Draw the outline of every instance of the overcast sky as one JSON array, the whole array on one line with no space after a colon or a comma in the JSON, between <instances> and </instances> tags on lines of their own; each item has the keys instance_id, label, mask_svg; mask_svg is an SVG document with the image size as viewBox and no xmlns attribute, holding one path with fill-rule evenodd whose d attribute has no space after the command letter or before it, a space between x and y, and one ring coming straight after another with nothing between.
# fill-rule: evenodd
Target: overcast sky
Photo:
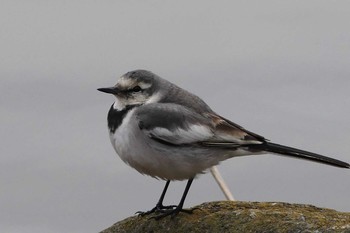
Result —
<instances>
[{"instance_id":1,"label":"overcast sky","mask_svg":"<svg viewBox=\"0 0 350 233\"><path fill-rule=\"evenodd\" d=\"M107 134L106 115L114 97L96 91L98 87L112 86L124 72L139 68L147 69L200 96L218 113L252 131L262 135L274 142L309 150L350 162L350 1L344 1L170 1L156 0L148 1L17 1L3 0L0 5L0 103L1 107L0 188L0 232L25 233L97 232L141 210L148 210L154 206L165 183L140 174L123 163L113 150ZM218 166L236 199L244 201L278 201L309 204L350 212L350 171L320 164L270 155L230 159ZM206 201L224 200L223 196L210 174L200 176L193 184L185 204L188 208ZM165 203L178 204L186 182L173 182L168 192Z\"/></svg>"}]
</instances>

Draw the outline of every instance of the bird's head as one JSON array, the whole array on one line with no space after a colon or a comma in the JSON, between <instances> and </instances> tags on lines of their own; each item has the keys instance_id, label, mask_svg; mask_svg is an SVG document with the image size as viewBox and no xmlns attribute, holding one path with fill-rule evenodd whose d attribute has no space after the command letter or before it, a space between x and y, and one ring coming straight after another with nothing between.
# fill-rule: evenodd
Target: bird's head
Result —
<instances>
[{"instance_id":1,"label":"bird's head","mask_svg":"<svg viewBox=\"0 0 350 233\"><path fill-rule=\"evenodd\" d=\"M111 94L113 94L117 99L114 105L114 108L120 110L124 109L126 106L135 105L140 105L159 101L161 95L159 91L159 77L149 71L143 70L135 70L127 73L120 77L117 82L113 87L101 88L98 89L99 91Z\"/></svg>"}]
</instances>

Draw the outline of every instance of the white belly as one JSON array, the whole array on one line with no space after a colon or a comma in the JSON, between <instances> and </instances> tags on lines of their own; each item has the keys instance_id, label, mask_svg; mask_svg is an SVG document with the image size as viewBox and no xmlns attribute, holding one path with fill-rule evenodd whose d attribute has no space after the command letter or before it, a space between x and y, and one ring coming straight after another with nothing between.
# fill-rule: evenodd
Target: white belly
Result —
<instances>
[{"instance_id":1,"label":"white belly","mask_svg":"<svg viewBox=\"0 0 350 233\"><path fill-rule=\"evenodd\" d=\"M238 155L238 151L224 151L211 148L202 148L186 146L170 146L162 144L150 138L139 128L135 114L134 116L135 108L127 113L121 124L114 134L110 133L110 140L115 150L123 161L141 173L166 180L182 180L191 178L223 160Z\"/></svg>"}]
</instances>

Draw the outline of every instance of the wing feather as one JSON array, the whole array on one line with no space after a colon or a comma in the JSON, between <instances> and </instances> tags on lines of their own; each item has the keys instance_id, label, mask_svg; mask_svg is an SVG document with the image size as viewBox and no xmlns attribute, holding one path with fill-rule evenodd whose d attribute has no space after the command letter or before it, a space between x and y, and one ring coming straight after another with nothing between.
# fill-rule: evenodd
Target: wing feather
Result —
<instances>
[{"instance_id":1,"label":"wing feather","mask_svg":"<svg viewBox=\"0 0 350 233\"><path fill-rule=\"evenodd\" d=\"M261 144L267 140L261 136L246 130L242 127L212 112L200 114L185 106L172 103L155 103L142 106L137 110L136 115L139 123L139 127L146 135L155 140L163 143L176 145L185 144L201 144L202 146L228 148L232 148L254 144Z\"/></svg>"},{"instance_id":2,"label":"wing feather","mask_svg":"<svg viewBox=\"0 0 350 233\"><path fill-rule=\"evenodd\" d=\"M140 107L136 113L140 129L148 136L158 141L161 141L172 144L191 144L208 140L214 136L212 122L205 117L183 106L170 103L159 103L155 104L150 104Z\"/></svg>"}]
</instances>

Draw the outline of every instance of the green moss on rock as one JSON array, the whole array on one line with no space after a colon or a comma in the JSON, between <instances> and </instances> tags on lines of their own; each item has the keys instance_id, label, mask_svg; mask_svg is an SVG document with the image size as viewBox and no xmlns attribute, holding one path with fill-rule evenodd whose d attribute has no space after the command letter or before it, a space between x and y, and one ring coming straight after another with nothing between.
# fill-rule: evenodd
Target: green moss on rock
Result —
<instances>
[{"instance_id":1,"label":"green moss on rock","mask_svg":"<svg viewBox=\"0 0 350 233\"><path fill-rule=\"evenodd\" d=\"M157 214L152 214L144 217L136 216L130 217L118 222L109 228L100 233L152 232L154 233L179 232L196 232L200 233L209 232L279 232L350 232L350 213L344 213L329 209L319 208L309 205L281 203L249 202L220 201L216 202L204 203L196 207L192 214L181 213L174 218L166 217L158 221L149 218Z\"/></svg>"}]
</instances>

